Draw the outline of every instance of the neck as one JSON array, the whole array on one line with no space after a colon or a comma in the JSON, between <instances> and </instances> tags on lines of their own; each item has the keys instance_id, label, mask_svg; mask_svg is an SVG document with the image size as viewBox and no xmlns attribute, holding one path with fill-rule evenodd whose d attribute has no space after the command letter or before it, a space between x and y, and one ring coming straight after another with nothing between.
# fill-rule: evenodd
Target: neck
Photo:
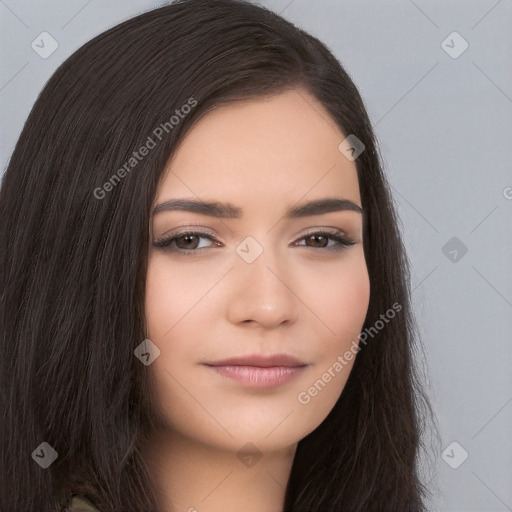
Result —
<instances>
[{"instance_id":1,"label":"neck","mask_svg":"<svg viewBox=\"0 0 512 512\"><path fill-rule=\"evenodd\" d=\"M243 449L237 452L213 447L174 432L165 435L155 434L149 442L149 448L145 451L152 480L156 486L159 512L238 512L283 512L285 493L296 449L296 444L278 451L265 453L252 453Z\"/></svg>"}]
</instances>

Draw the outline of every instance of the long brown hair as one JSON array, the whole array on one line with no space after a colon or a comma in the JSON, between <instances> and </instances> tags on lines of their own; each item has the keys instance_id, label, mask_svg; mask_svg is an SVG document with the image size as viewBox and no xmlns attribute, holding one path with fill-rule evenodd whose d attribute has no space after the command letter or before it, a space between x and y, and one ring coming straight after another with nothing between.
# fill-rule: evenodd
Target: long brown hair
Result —
<instances>
[{"instance_id":1,"label":"long brown hair","mask_svg":"<svg viewBox=\"0 0 512 512\"><path fill-rule=\"evenodd\" d=\"M132 352L145 338L144 298L150 209L162 171L185 134L209 110L223 104L303 86L323 104L344 135L355 134L366 149L355 159L364 211L364 250L372 289L364 329L370 329L394 303L402 306L394 318L363 343L341 397L323 423L299 443L286 491L285 511L423 511L426 490L419 477L418 458L423 427L430 410L414 366L414 348L419 341L410 303L410 274L391 193L382 169L375 136L360 94L347 72L320 41L265 8L235 0L183 0L148 12L115 26L84 45L60 66L43 89L24 126L3 179L0 198L1 368L0 409L3 416L0 450L0 511L61 511L72 492L82 492L103 511L155 511L156 499L141 452L142 441L155 425L147 369ZM33 461L31 455L45 441L59 454L46 470ZM150 136L155 145L144 157L132 162L133 153L148 142Z\"/></svg>"}]
</instances>

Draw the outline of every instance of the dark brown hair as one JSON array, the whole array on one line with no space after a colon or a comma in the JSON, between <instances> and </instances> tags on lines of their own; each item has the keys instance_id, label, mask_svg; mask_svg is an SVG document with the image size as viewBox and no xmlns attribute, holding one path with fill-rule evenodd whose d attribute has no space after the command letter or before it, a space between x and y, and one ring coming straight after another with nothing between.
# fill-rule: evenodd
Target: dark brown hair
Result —
<instances>
[{"instance_id":1,"label":"dark brown hair","mask_svg":"<svg viewBox=\"0 0 512 512\"><path fill-rule=\"evenodd\" d=\"M366 148L356 161L362 204L365 211L364 250L370 278L370 302L364 328L372 327L394 302L402 306L399 314L362 346L340 399L323 423L299 443L286 492L285 511L423 511L426 491L419 478L418 457L424 423L431 412L413 363L417 332L410 303L410 275L389 187L382 171L376 140L360 94L347 72L320 41L268 10L241 0L183 0L145 13L103 32L74 53L56 71L39 96L25 124L3 178L0 200L1 378L0 511L61 511L72 492L83 492L103 511L155 511L156 499L141 452L141 442L155 425L147 369L133 354L145 336L144 300L150 210L162 171L185 134L205 113L220 105L303 87L322 103L345 135L355 134ZM129 172L125 164L160 126L163 137ZM59 453L56 461L44 470L30 456L45 441ZM182 115L177 123L170 121L177 109Z\"/></svg>"}]
</instances>

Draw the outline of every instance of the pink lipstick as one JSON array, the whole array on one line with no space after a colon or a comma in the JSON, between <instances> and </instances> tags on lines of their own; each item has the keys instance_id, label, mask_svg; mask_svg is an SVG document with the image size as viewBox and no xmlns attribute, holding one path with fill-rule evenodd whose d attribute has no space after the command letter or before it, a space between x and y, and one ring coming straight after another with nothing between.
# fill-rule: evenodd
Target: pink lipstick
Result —
<instances>
[{"instance_id":1,"label":"pink lipstick","mask_svg":"<svg viewBox=\"0 0 512 512\"><path fill-rule=\"evenodd\" d=\"M292 380L301 374L308 365L295 357L287 354L264 355L260 354L251 354L253 355L242 356L214 362L206 364L219 374L246 386L256 388L269 388L284 384Z\"/></svg>"}]
</instances>

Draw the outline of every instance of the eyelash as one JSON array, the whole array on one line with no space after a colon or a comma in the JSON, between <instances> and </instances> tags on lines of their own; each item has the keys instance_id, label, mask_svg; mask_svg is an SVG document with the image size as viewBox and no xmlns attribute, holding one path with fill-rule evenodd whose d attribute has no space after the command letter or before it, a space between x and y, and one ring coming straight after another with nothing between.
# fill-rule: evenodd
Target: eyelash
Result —
<instances>
[{"instance_id":1,"label":"eyelash","mask_svg":"<svg viewBox=\"0 0 512 512\"><path fill-rule=\"evenodd\" d=\"M161 238L153 242L154 247L160 248L166 251L186 255L194 255L206 248L196 249L191 249L187 250L176 247L172 249L171 244L176 240L188 236L197 236L206 238L213 242L218 242L213 236L202 232L192 231L187 231L170 236ZM332 251L339 251L355 245L355 242L349 238L338 233L334 233L323 231L316 231L307 234L299 239L297 240L301 241L309 238L313 236L322 236L327 237L337 242L339 245L328 247L309 247L312 249L322 249Z\"/></svg>"}]
</instances>

